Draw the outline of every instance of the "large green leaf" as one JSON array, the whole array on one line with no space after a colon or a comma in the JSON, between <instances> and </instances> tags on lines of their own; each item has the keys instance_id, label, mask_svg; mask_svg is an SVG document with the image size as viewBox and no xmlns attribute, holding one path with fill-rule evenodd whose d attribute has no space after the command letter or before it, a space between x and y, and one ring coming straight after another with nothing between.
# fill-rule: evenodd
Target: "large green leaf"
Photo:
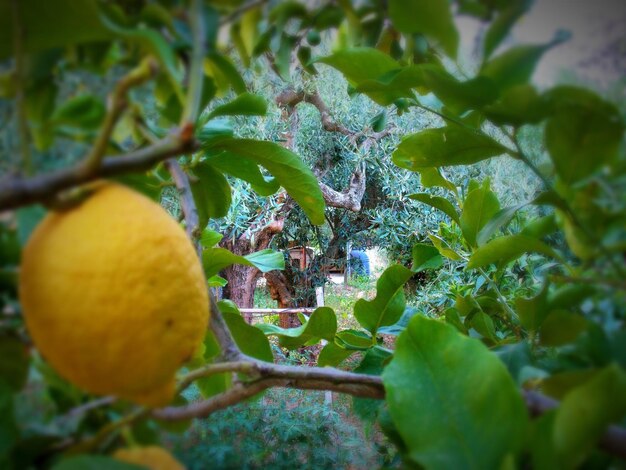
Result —
<instances>
[{"instance_id":1,"label":"large green leaf","mask_svg":"<svg viewBox=\"0 0 626 470\"><path fill-rule=\"evenodd\" d=\"M446 257L455 261L459 261L463 258L450 247L445 240L433 234L429 234L428 236L440 254Z\"/></svg>"},{"instance_id":2,"label":"large green leaf","mask_svg":"<svg viewBox=\"0 0 626 470\"><path fill-rule=\"evenodd\" d=\"M93 0L29 0L28 3L22 1L17 3L24 32L23 45L24 51L30 53L77 43L105 40L111 37L111 33L104 27L99 18L97 2ZM0 1L0 59L4 59L12 55L14 51L13 40L14 36L13 27L12 1Z\"/></svg>"},{"instance_id":3,"label":"large green leaf","mask_svg":"<svg viewBox=\"0 0 626 470\"><path fill-rule=\"evenodd\" d=\"M329 341L333 341L337 328L337 320L333 309L326 307L318 307L311 315L308 320L298 327L285 329L268 323L262 323L255 325L258 328L266 335L271 335L278 336L280 345L288 349L292 350L310 342L317 342L322 339Z\"/></svg>"},{"instance_id":4,"label":"large green leaf","mask_svg":"<svg viewBox=\"0 0 626 470\"><path fill-rule=\"evenodd\" d=\"M413 171L428 167L432 167L456 165L469 165L491 157L500 155L506 152L506 148L489 137L475 131L456 125L452 125L441 128L425 130L405 137L392 155L393 161L397 166Z\"/></svg>"},{"instance_id":5,"label":"large green leaf","mask_svg":"<svg viewBox=\"0 0 626 470\"><path fill-rule=\"evenodd\" d=\"M317 179L310 170L297 155L285 148L272 142L249 139L224 139L210 144L209 149L216 152L221 150L228 152L239 158L250 160L266 168L287 191L292 198L299 204L312 223L318 225L324 223L324 200Z\"/></svg>"},{"instance_id":6,"label":"large green leaf","mask_svg":"<svg viewBox=\"0 0 626 470\"><path fill-rule=\"evenodd\" d=\"M226 249L217 247L215 248L205 249L203 253L203 265L206 277L209 278L217 274L223 269L233 264L240 264L255 267L263 272L268 272L274 270L280 270L284 269L284 257L282 253L270 249L266 249L243 256L236 255Z\"/></svg>"},{"instance_id":7,"label":"large green leaf","mask_svg":"<svg viewBox=\"0 0 626 470\"><path fill-rule=\"evenodd\" d=\"M422 33L440 43L447 54L452 57L456 56L459 39L459 35L452 18L450 3L446 0L389 0L389 15L396 29L404 33Z\"/></svg>"},{"instance_id":8,"label":"large green leaf","mask_svg":"<svg viewBox=\"0 0 626 470\"><path fill-rule=\"evenodd\" d=\"M371 348L376 342L374 338L368 333L361 330L347 329L349 330L343 330L337 333L335 339L336 344L348 350L358 350L362 351Z\"/></svg>"},{"instance_id":9,"label":"large green leaf","mask_svg":"<svg viewBox=\"0 0 626 470\"><path fill-rule=\"evenodd\" d=\"M482 229L496 214L500 210L500 206L498 198L489 187L488 182L485 182L481 187L471 190L467 196L463 205L463 210L460 219L460 225L464 237L471 246L476 246L477 242L477 236Z\"/></svg>"},{"instance_id":10,"label":"large green leaf","mask_svg":"<svg viewBox=\"0 0 626 470\"><path fill-rule=\"evenodd\" d=\"M618 156L624 133L624 123L617 109L611 104L601 99L593 93L583 89L565 86L553 89L545 95L551 105L554 114L549 118L545 130L545 142L558 175L563 182L570 184L592 175L597 169L615 160Z\"/></svg>"},{"instance_id":11,"label":"large green leaf","mask_svg":"<svg viewBox=\"0 0 626 470\"><path fill-rule=\"evenodd\" d=\"M456 210L452 204L446 199L442 197L438 196L434 196L427 193L417 193L409 196L410 198L424 203L442 211L458 224L460 223L459 216Z\"/></svg>"},{"instance_id":12,"label":"large green leaf","mask_svg":"<svg viewBox=\"0 0 626 470\"><path fill-rule=\"evenodd\" d=\"M247 355L267 362L273 362L273 356L269 342L263 332L251 325L247 323L240 313L237 307L233 302L227 300L223 300L217 303L221 313L235 341L242 352Z\"/></svg>"},{"instance_id":13,"label":"large green leaf","mask_svg":"<svg viewBox=\"0 0 626 470\"><path fill-rule=\"evenodd\" d=\"M443 264L443 259L437 248L433 245L421 244L414 244L412 251L412 270L416 272L420 272L427 269L439 269Z\"/></svg>"},{"instance_id":14,"label":"large green leaf","mask_svg":"<svg viewBox=\"0 0 626 470\"><path fill-rule=\"evenodd\" d=\"M197 207L199 218L199 223L201 228L205 228L209 219L214 218L218 218L226 216L231 203L231 189L229 184L224 175L207 162L201 162L192 169L193 177L190 182L191 190Z\"/></svg>"},{"instance_id":15,"label":"large green leaf","mask_svg":"<svg viewBox=\"0 0 626 470\"><path fill-rule=\"evenodd\" d=\"M626 416L626 374L616 363L608 366L586 383L576 388L565 397L556 413L552 435L555 445L556 453L565 468L578 468L595 447L598 441L605 431L608 425L618 422Z\"/></svg>"},{"instance_id":16,"label":"large green leaf","mask_svg":"<svg viewBox=\"0 0 626 470\"><path fill-rule=\"evenodd\" d=\"M91 95L79 95L68 100L56 109L50 118L51 122L55 125L73 128L93 130L98 129L105 114L105 106L101 100Z\"/></svg>"},{"instance_id":17,"label":"large green leaf","mask_svg":"<svg viewBox=\"0 0 626 470\"><path fill-rule=\"evenodd\" d=\"M258 95L246 92L239 95L233 100L214 109L208 114L208 120L219 116L234 115L254 115L261 116L266 114L267 110L267 101L262 97Z\"/></svg>"},{"instance_id":18,"label":"large green leaf","mask_svg":"<svg viewBox=\"0 0 626 470\"><path fill-rule=\"evenodd\" d=\"M469 468L499 468L506 456L517 453L523 444L528 419L526 409L519 391L502 362L480 342L462 335L449 325L418 315L411 320L406 330L398 338L394 357L383 373L383 378L389 411L397 429L407 447L408 456L418 464L430 469Z\"/></svg>"},{"instance_id":19,"label":"large green leaf","mask_svg":"<svg viewBox=\"0 0 626 470\"><path fill-rule=\"evenodd\" d=\"M405 308L405 299L403 287L406 282L413 274L413 272L401 265L393 265L385 270L377 282L377 293L375 298L370 301L364 299L360 299L355 303L354 310L355 317L361 325L373 335L375 335L379 327L392 325L400 319Z\"/></svg>"},{"instance_id":20,"label":"large green leaf","mask_svg":"<svg viewBox=\"0 0 626 470\"><path fill-rule=\"evenodd\" d=\"M559 259L559 255L550 247L543 242L535 238L522 235L511 235L497 238L478 248L471 256L467 265L468 269L480 268L493 263L503 266L526 253L534 252L543 254L549 257Z\"/></svg>"}]
</instances>

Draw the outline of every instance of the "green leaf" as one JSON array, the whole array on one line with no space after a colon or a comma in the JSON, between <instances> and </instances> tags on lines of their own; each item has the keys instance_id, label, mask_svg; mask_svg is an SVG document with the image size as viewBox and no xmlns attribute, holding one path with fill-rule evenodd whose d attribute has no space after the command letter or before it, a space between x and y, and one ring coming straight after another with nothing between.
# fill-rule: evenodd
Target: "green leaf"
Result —
<instances>
[{"instance_id":1,"label":"green leaf","mask_svg":"<svg viewBox=\"0 0 626 470\"><path fill-rule=\"evenodd\" d=\"M574 308L579 306L585 299L596 293L597 287L592 285L584 284L570 284L562 287L552 292L548 299L549 308L553 310Z\"/></svg>"},{"instance_id":2,"label":"green leaf","mask_svg":"<svg viewBox=\"0 0 626 470\"><path fill-rule=\"evenodd\" d=\"M532 0L514 0L509 2L506 8L502 10L491 24L485 35L483 51L484 57L488 58L491 54L508 34L511 28L521 16L527 12L532 4Z\"/></svg>"},{"instance_id":3,"label":"green leaf","mask_svg":"<svg viewBox=\"0 0 626 470\"><path fill-rule=\"evenodd\" d=\"M236 255L227 249L217 247L203 250L203 265L206 277L209 278L217 274L223 269L233 264L240 264L255 267L263 272L268 272L274 270L280 270L284 269L284 257L282 253L269 249L263 250L243 256Z\"/></svg>"},{"instance_id":4,"label":"green leaf","mask_svg":"<svg viewBox=\"0 0 626 470\"><path fill-rule=\"evenodd\" d=\"M113 458L101 455L76 455L63 460L54 466L51 470L146 470L143 465L130 464Z\"/></svg>"},{"instance_id":5,"label":"green leaf","mask_svg":"<svg viewBox=\"0 0 626 470\"><path fill-rule=\"evenodd\" d=\"M318 357L318 366L321 367L329 366L332 367L336 367L340 364L350 356L356 352L355 350L350 350L343 348L339 346L333 342L330 342L322 348Z\"/></svg>"},{"instance_id":6,"label":"green leaf","mask_svg":"<svg viewBox=\"0 0 626 470\"><path fill-rule=\"evenodd\" d=\"M228 182L222 173L218 171L211 165L205 162L199 162L192 170L194 178L190 179L191 190L197 207L199 218L199 223L201 228L205 228L209 219L214 218L218 218L226 216L231 203L231 189Z\"/></svg>"},{"instance_id":7,"label":"green leaf","mask_svg":"<svg viewBox=\"0 0 626 470\"><path fill-rule=\"evenodd\" d=\"M442 211L458 224L460 223L459 215L453 205L446 199L442 197L437 196L433 196L427 193L417 193L409 196L410 198L424 203Z\"/></svg>"},{"instance_id":8,"label":"green leaf","mask_svg":"<svg viewBox=\"0 0 626 470\"><path fill-rule=\"evenodd\" d=\"M506 152L506 148L489 137L471 130L455 125L450 125L442 128L430 129L404 137L396 150L392 154L393 163L398 166L413 171L417 171L423 168L432 167L458 165L469 165Z\"/></svg>"},{"instance_id":9,"label":"green leaf","mask_svg":"<svg viewBox=\"0 0 626 470\"><path fill-rule=\"evenodd\" d=\"M482 186L470 191L463 204L463 210L460 219L460 227L467 242L472 246L476 246L477 242L477 236L482 229L496 214L500 209L499 201L494 192L490 189L487 181L485 181Z\"/></svg>"},{"instance_id":10,"label":"green leaf","mask_svg":"<svg viewBox=\"0 0 626 470\"><path fill-rule=\"evenodd\" d=\"M464 259L460 255L450 248L448 244L441 238L433 234L429 234L428 237L432 241L434 246L436 247L440 254L446 257L455 261L458 261Z\"/></svg>"},{"instance_id":11,"label":"green leaf","mask_svg":"<svg viewBox=\"0 0 626 470\"><path fill-rule=\"evenodd\" d=\"M370 301L364 299L360 299L355 303L354 310L354 314L358 322L373 335L375 335L379 327L392 325L400 319L405 308L405 299L403 287L406 282L413 274L413 272L401 265L394 265L385 270L377 282L377 293L375 298Z\"/></svg>"},{"instance_id":12,"label":"green leaf","mask_svg":"<svg viewBox=\"0 0 626 470\"><path fill-rule=\"evenodd\" d=\"M337 327L337 320L333 309L326 307L318 307L311 315L305 323L298 327L285 329L268 323L262 323L254 325L266 335L271 335L278 336L280 345L288 349L292 350L310 342L317 342L321 339L333 342Z\"/></svg>"},{"instance_id":13,"label":"green leaf","mask_svg":"<svg viewBox=\"0 0 626 470\"><path fill-rule=\"evenodd\" d=\"M349 329L341 331L336 334L335 341L336 344L348 350L366 350L372 347L375 343L375 339L368 333L360 330Z\"/></svg>"},{"instance_id":14,"label":"green leaf","mask_svg":"<svg viewBox=\"0 0 626 470\"><path fill-rule=\"evenodd\" d=\"M506 226L520 209L526 206L528 204L520 204L518 205L502 209L493 216L479 232L476 238L476 242L478 246L484 245L491 237L494 234L504 226Z\"/></svg>"},{"instance_id":15,"label":"green leaf","mask_svg":"<svg viewBox=\"0 0 626 470\"><path fill-rule=\"evenodd\" d=\"M452 57L456 56L459 39L459 35L453 21L449 2L445 0L389 0L389 16L396 29L404 33L420 33L439 42L446 53Z\"/></svg>"},{"instance_id":16,"label":"green leaf","mask_svg":"<svg viewBox=\"0 0 626 470\"><path fill-rule=\"evenodd\" d=\"M80 95L68 100L56 109L50 118L51 122L58 126L66 126L85 129L94 130L98 129L105 114L105 107L101 100L91 95Z\"/></svg>"},{"instance_id":17,"label":"green leaf","mask_svg":"<svg viewBox=\"0 0 626 470\"><path fill-rule=\"evenodd\" d=\"M207 285L210 287L223 287L227 285L228 281L220 276L216 275L214 275L207 279Z\"/></svg>"},{"instance_id":18,"label":"green leaf","mask_svg":"<svg viewBox=\"0 0 626 470\"><path fill-rule=\"evenodd\" d=\"M25 384L28 374L30 358L28 350L25 344L17 337L0 333L0 382L3 381L15 392L20 391Z\"/></svg>"},{"instance_id":19,"label":"green leaf","mask_svg":"<svg viewBox=\"0 0 626 470\"><path fill-rule=\"evenodd\" d=\"M219 93L224 94L231 87L238 94L244 93L247 89L246 84L234 65L228 57L217 53L211 53L207 55L204 64L204 72L215 80Z\"/></svg>"},{"instance_id":20,"label":"green leaf","mask_svg":"<svg viewBox=\"0 0 626 470\"><path fill-rule=\"evenodd\" d=\"M269 342L262 331L246 322L233 302L226 300L218 301L218 306L229 329L237 345L243 353L252 357L268 362L273 362L273 356Z\"/></svg>"},{"instance_id":21,"label":"green leaf","mask_svg":"<svg viewBox=\"0 0 626 470\"><path fill-rule=\"evenodd\" d=\"M522 85L514 86L505 91L499 100L493 104L485 107L483 111L486 117L496 124L501 125L510 125L518 127L524 124L535 124L541 121L547 115L547 108L545 98L539 95L534 87L530 85L524 84Z\"/></svg>"},{"instance_id":22,"label":"green leaf","mask_svg":"<svg viewBox=\"0 0 626 470\"><path fill-rule=\"evenodd\" d=\"M392 355L390 351L379 346L375 346L366 352L360 363L354 370L355 373L380 376L383 371L385 365ZM353 408L356 414L363 420L370 422L374 422L379 409L384 403L382 400L353 397Z\"/></svg>"},{"instance_id":23,"label":"green leaf","mask_svg":"<svg viewBox=\"0 0 626 470\"><path fill-rule=\"evenodd\" d=\"M548 45L516 46L497 56L485 64L480 71L480 75L490 78L495 82L501 91L503 91L514 86L526 84L530 79L538 62L543 55L553 44Z\"/></svg>"},{"instance_id":24,"label":"green leaf","mask_svg":"<svg viewBox=\"0 0 626 470\"><path fill-rule=\"evenodd\" d=\"M415 316L397 340L395 356L382 374L389 411L398 431L406 445L409 458L427 468L499 468L507 454L516 454L522 447L528 422L525 405L518 389L502 362L479 341L465 337L449 325L421 316Z\"/></svg>"},{"instance_id":25,"label":"green leaf","mask_svg":"<svg viewBox=\"0 0 626 470\"><path fill-rule=\"evenodd\" d=\"M479 333L479 334L493 342L497 342L498 340L496 334L495 326L492 319L484 311L479 311L472 317L471 322L471 327Z\"/></svg>"},{"instance_id":26,"label":"green leaf","mask_svg":"<svg viewBox=\"0 0 626 470\"><path fill-rule=\"evenodd\" d=\"M543 322L550 312L547 301L548 284L534 297L530 298L523 298L519 297L515 299L515 305L521 325L527 330L535 332L540 328Z\"/></svg>"},{"instance_id":27,"label":"green leaf","mask_svg":"<svg viewBox=\"0 0 626 470\"><path fill-rule=\"evenodd\" d=\"M264 116L267 112L267 101L262 97L258 95L245 92L236 97L235 99L212 110L208 116L208 120L219 116L234 115Z\"/></svg>"},{"instance_id":28,"label":"green leaf","mask_svg":"<svg viewBox=\"0 0 626 470\"><path fill-rule=\"evenodd\" d=\"M210 149L214 151L226 151L241 158L250 160L266 168L286 190L289 194L300 206L313 224L320 225L324 223L324 200L317 179L311 171L296 154L285 148L272 142L247 139L224 139L211 145Z\"/></svg>"},{"instance_id":29,"label":"green leaf","mask_svg":"<svg viewBox=\"0 0 626 470\"><path fill-rule=\"evenodd\" d=\"M581 333L587 328L587 321L583 316L563 310L556 310L549 313L543 322L540 329L540 344L547 346L559 346L570 343L576 340Z\"/></svg>"},{"instance_id":30,"label":"green leaf","mask_svg":"<svg viewBox=\"0 0 626 470\"><path fill-rule=\"evenodd\" d=\"M611 104L601 99L596 95L584 89L566 86L562 86L549 91L546 95L553 109L553 114L548 120L545 130L545 143L560 179L568 185L590 176L601 167L614 161L618 156L624 133L624 123L617 109Z\"/></svg>"},{"instance_id":31,"label":"green leaf","mask_svg":"<svg viewBox=\"0 0 626 470\"><path fill-rule=\"evenodd\" d=\"M451 191L457 194L457 189L455 185L444 177L441 173L439 169L435 167L431 167L429 168L422 168L417 170L420 174L420 182L423 186L427 188L436 187L440 187Z\"/></svg>"},{"instance_id":32,"label":"green leaf","mask_svg":"<svg viewBox=\"0 0 626 470\"><path fill-rule=\"evenodd\" d=\"M467 266L468 270L483 267L493 263L503 266L512 261L527 253L533 252L540 253L552 258L560 259L560 256L550 247L543 242L534 238L521 235L511 235L497 238L476 250L471 256Z\"/></svg>"},{"instance_id":33,"label":"green leaf","mask_svg":"<svg viewBox=\"0 0 626 470\"><path fill-rule=\"evenodd\" d=\"M420 272L427 269L437 269L443 266L443 260L437 248L431 245L423 244L414 244L412 251L412 256L413 264L411 269L415 272Z\"/></svg>"},{"instance_id":34,"label":"green leaf","mask_svg":"<svg viewBox=\"0 0 626 470\"><path fill-rule=\"evenodd\" d=\"M457 79L445 70L442 66L430 64L417 65L422 73L421 79L425 88L433 92L446 106L450 110L457 114L461 114L466 111L471 110L480 109L484 106L490 104L498 98L499 93L497 88L491 79L481 76L462 82Z\"/></svg>"},{"instance_id":35,"label":"green leaf","mask_svg":"<svg viewBox=\"0 0 626 470\"><path fill-rule=\"evenodd\" d=\"M352 84L357 85L367 80L374 80L392 71L400 68L400 64L386 54L376 49L363 47L359 48L342 49L329 56L317 59L317 61L328 65L340 71Z\"/></svg>"},{"instance_id":36,"label":"green leaf","mask_svg":"<svg viewBox=\"0 0 626 470\"><path fill-rule=\"evenodd\" d=\"M202 231L200 242L203 248L210 248L218 244L222 239L223 235L217 232L207 228Z\"/></svg>"},{"instance_id":37,"label":"green leaf","mask_svg":"<svg viewBox=\"0 0 626 470\"><path fill-rule=\"evenodd\" d=\"M556 413L552 435L555 445L556 453L565 468L576 468L582 465L587 456L591 453L610 424L618 422L626 416L626 373L616 364L611 364L586 383L570 392L561 403Z\"/></svg>"},{"instance_id":38,"label":"green leaf","mask_svg":"<svg viewBox=\"0 0 626 470\"><path fill-rule=\"evenodd\" d=\"M65 46L71 44L110 39L111 34L104 27L99 18L97 1L91 0L57 0L53 2L46 0L30 0L28 5L21 4L19 10L21 21L25 34L23 40L23 51L29 53ZM4 59L13 55L14 49L13 15L11 2L3 1L0 4L0 59Z\"/></svg>"},{"instance_id":39,"label":"green leaf","mask_svg":"<svg viewBox=\"0 0 626 470\"><path fill-rule=\"evenodd\" d=\"M237 155L230 152L218 152L206 155L206 161L211 163L216 168L230 175L243 180L249 182L254 190L261 196L268 196L277 192L280 186L276 178L263 176L258 166L254 161L240 158Z\"/></svg>"},{"instance_id":40,"label":"green leaf","mask_svg":"<svg viewBox=\"0 0 626 470\"><path fill-rule=\"evenodd\" d=\"M462 320L459 312L455 307L451 307L446 309L444 314L446 323L447 323L455 327L461 334L467 335L468 333L467 329Z\"/></svg>"}]
</instances>

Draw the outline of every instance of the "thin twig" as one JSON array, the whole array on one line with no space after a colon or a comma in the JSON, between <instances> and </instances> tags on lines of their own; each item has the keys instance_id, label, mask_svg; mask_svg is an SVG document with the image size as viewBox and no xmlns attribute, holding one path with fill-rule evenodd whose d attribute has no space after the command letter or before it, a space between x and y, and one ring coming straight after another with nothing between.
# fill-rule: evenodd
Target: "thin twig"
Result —
<instances>
[{"instance_id":1,"label":"thin twig","mask_svg":"<svg viewBox=\"0 0 626 470\"><path fill-rule=\"evenodd\" d=\"M89 153L83 161L83 171L88 174L97 172L108 147L111 135L118 121L128 104L127 99L127 95L130 88L140 85L148 80L156 74L158 67L156 60L152 57L148 57L142 61L139 65L118 81L108 99L107 111L104 122L100 128L97 138Z\"/></svg>"},{"instance_id":2,"label":"thin twig","mask_svg":"<svg viewBox=\"0 0 626 470\"><path fill-rule=\"evenodd\" d=\"M199 225L199 217L195 205L187 174L183 170L175 158L166 160L165 165L169 172L179 193L181 208L183 212L185 220L187 234L194 244L199 256L201 257L201 246L197 242L200 236L202 228Z\"/></svg>"}]
</instances>

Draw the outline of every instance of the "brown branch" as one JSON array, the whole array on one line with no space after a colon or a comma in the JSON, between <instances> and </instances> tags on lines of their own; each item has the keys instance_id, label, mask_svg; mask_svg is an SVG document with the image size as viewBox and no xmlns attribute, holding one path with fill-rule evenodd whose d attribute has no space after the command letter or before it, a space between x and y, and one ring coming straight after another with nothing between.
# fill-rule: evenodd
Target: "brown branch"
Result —
<instances>
[{"instance_id":1,"label":"brown branch","mask_svg":"<svg viewBox=\"0 0 626 470\"><path fill-rule=\"evenodd\" d=\"M179 193L181 208L184 215L186 226L186 230L188 237L192 240L200 258L202 253L201 246L197 241L199 238L202 230L199 226L199 217L193 197L187 174L183 170L175 158L166 160L165 165L169 172Z\"/></svg>"},{"instance_id":2,"label":"brown branch","mask_svg":"<svg viewBox=\"0 0 626 470\"><path fill-rule=\"evenodd\" d=\"M332 119L329 111L318 92L309 93L304 91L297 91L289 89L279 94L275 99L278 106L282 108L286 108L288 112L298 104L302 102L310 103L318 109L322 123L323 128L330 132L337 132L349 136L356 134L337 122Z\"/></svg>"},{"instance_id":3,"label":"brown branch","mask_svg":"<svg viewBox=\"0 0 626 470\"><path fill-rule=\"evenodd\" d=\"M354 212L359 212L361 209L361 204L366 188L366 169L365 164L361 163L354 172L351 177L349 187L343 191L339 192L334 190L322 182L318 182L327 206L339 208L344 208Z\"/></svg>"},{"instance_id":4,"label":"brown branch","mask_svg":"<svg viewBox=\"0 0 626 470\"><path fill-rule=\"evenodd\" d=\"M52 199L61 191L105 177L111 177L127 173L147 171L152 168L155 164L168 158L197 150L199 146L193 137L191 128L185 127L177 132L159 141L155 144L123 155L107 157L102 161L97 173L85 173L81 165L51 173L37 176L30 178L10 177L0 183L0 211L35 203L43 203Z\"/></svg>"},{"instance_id":5,"label":"brown branch","mask_svg":"<svg viewBox=\"0 0 626 470\"><path fill-rule=\"evenodd\" d=\"M213 364L192 372L187 376L195 380L199 378L229 371L246 373L256 378L252 381L239 383L229 390L223 393L205 400L180 407L168 407L153 411L153 416L161 420L172 421L206 417L215 411L231 406L257 394L267 388L278 387L312 390L329 390L366 398L383 399L385 394L381 377L354 373L330 368L315 368L280 365L262 362L248 357L248 361L239 361L230 363L230 368L223 364Z\"/></svg>"}]
</instances>

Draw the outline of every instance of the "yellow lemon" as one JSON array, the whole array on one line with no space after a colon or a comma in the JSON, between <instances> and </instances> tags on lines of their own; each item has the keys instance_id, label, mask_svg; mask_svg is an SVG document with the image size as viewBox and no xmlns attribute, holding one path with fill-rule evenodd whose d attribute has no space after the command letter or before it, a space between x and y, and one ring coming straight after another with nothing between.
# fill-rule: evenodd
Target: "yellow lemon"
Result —
<instances>
[{"instance_id":1,"label":"yellow lemon","mask_svg":"<svg viewBox=\"0 0 626 470\"><path fill-rule=\"evenodd\" d=\"M140 447L121 449L117 450L113 455L114 458L128 463L142 465L151 470L185 470L185 467L166 450L157 446Z\"/></svg>"},{"instance_id":2,"label":"yellow lemon","mask_svg":"<svg viewBox=\"0 0 626 470\"><path fill-rule=\"evenodd\" d=\"M111 183L95 185L93 194L76 207L64 212L51 212L34 231L23 252L20 274L19 293L28 330L36 346L48 362L63 376L81 388L96 394L111 394L149 406L162 406L172 400L175 389L174 375L177 369L192 357L204 337L209 315L207 286L200 262L189 239L181 228L159 205L125 186Z\"/></svg>"}]
</instances>

